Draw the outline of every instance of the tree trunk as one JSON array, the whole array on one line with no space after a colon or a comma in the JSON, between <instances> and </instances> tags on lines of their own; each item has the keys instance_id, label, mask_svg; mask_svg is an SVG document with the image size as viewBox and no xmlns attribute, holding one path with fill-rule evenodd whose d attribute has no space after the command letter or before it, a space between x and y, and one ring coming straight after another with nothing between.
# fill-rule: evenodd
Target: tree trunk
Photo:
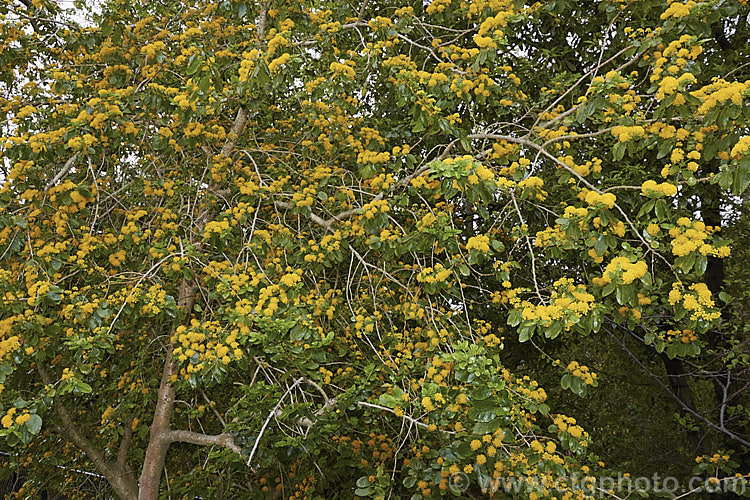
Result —
<instances>
[{"instance_id":1,"label":"tree trunk","mask_svg":"<svg viewBox=\"0 0 750 500\"><path fill-rule=\"evenodd\" d=\"M138 500L157 500L159 495L161 474L164 467L167 453L170 443L169 435L171 430L170 425L171 413L174 401L174 389L171 383L171 377L174 371L174 366L172 359L171 344L170 344L160 385L157 398L157 404L154 414L154 418L150 428L150 437L146 452L139 482Z\"/></svg>"}]
</instances>

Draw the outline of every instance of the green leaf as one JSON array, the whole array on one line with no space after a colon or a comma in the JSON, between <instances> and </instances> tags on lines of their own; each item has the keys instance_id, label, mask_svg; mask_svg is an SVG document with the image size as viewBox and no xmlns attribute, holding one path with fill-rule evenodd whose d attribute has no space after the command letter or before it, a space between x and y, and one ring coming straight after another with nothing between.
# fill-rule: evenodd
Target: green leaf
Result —
<instances>
[{"instance_id":1,"label":"green leaf","mask_svg":"<svg viewBox=\"0 0 750 500\"><path fill-rule=\"evenodd\" d=\"M212 80L211 79L210 75L204 75L199 82L199 88L200 88L202 92L207 93L211 85Z\"/></svg>"},{"instance_id":2,"label":"green leaf","mask_svg":"<svg viewBox=\"0 0 750 500\"><path fill-rule=\"evenodd\" d=\"M76 389L80 392L84 394L90 394L92 391L92 387L88 384L82 381L77 381L75 385Z\"/></svg>"},{"instance_id":3,"label":"green leaf","mask_svg":"<svg viewBox=\"0 0 750 500\"><path fill-rule=\"evenodd\" d=\"M472 431L473 434L481 435L494 433L498 428L500 428L506 417L498 417L486 422L478 422L473 426Z\"/></svg>"},{"instance_id":4,"label":"green leaf","mask_svg":"<svg viewBox=\"0 0 750 500\"><path fill-rule=\"evenodd\" d=\"M107 18L103 22L100 29L101 29L101 34L106 37L110 35L112 33L113 29L113 24L111 19Z\"/></svg>"},{"instance_id":5,"label":"green leaf","mask_svg":"<svg viewBox=\"0 0 750 500\"><path fill-rule=\"evenodd\" d=\"M360 488L365 488L369 486L370 486L370 482L368 476L362 476L356 481L356 485Z\"/></svg>"},{"instance_id":6,"label":"green leaf","mask_svg":"<svg viewBox=\"0 0 750 500\"><path fill-rule=\"evenodd\" d=\"M198 55L190 56L187 71L186 69L186 74L189 76L197 72L201 68L203 61Z\"/></svg>"},{"instance_id":7,"label":"green leaf","mask_svg":"<svg viewBox=\"0 0 750 500\"><path fill-rule=\"evenodd\" d=\"M707 268L708 258L704 255L700 254L696 257L695 264L695 270L698 275L701 276L704 274Z\"/></svg>"},{"instance_id":8,"label":"green leaf","mask_svg":"<svg viewBox=\"0 0 750 500\"><path fill-rule=\"evenodd\" d=\"M522 318L522 314L520 310L514 309L510 311L507 321L507 324L512 327L514 327L521 323Z\"/></svg>"},{"instance_id":9,"label":"green leaf","mask_svg":"<svg viewBox=\"0 0 750 500\"><path fill-rule=\"evenodd\" d=\"M532 335L534 329L534 325L526 325L521 328L519 332L519 342L524 342L530 339Z\"/></svg>"},{"instance_id":10,"label":"green leaf","mask_svg":"<svg viewBox=\"0 0 750 500\"><path fill-rule=\"evenodd\" d=\"M618 161L622 159L625 153L626 149L626 144L624 143L620 142L616 143L613 149L613 160Z\"/></svg>"},{"instance_id":11,"label":"green leaf","mask_svg":"<svg viewBox=\"0 0 750 500\"><path fill-rule=\"evenodd\" d=\"M15 432L11 432L7 434L6 439L7 444L11 447L15 447L20 441L20 438Z\"/></svg>"},{"instance_id":12,"label":"green leaf","mask_svg":"<svg viewBox=\"0 0 750 500\"><path fill-rule=\"evenodd\" d=\"M459 270L462 275L465 276L469 276L470 274L470 270L468 266L464 263L461 263L459 266Z\"/></svg>"},{"instance_id":13,"label":"green leaf","mask_svg":"<svg viewBox=\"0 0 750 500\"><path fill-rule=\"evenodd\" d=\"M655 211L656 215L659 220L664 220L667 215L667 206L664 200L660 199L655 201Z\"/></svg>"},{"instance_id":14,"label":"green leaf","mask_svg":"<svg viewBox=\"0 0 750 500\"><path fill-rule=\"evenodd\" d=\"M25 424L25 426L29 432L33 435L37 434L41 430L42 424L42 420L40 416L36 414L31 414L29 420Z\"/></svg>"},{"instance_id":15,"label":"green leaf","mask_svg":"<svg viewBox=\"0 0 750 500\"><path fill-rule=\"evenodd\" d=\"M603 235L600 235L596 242L594 246L594 248L596 252L599 256L604 256L607 249L607 243L605 240Z\"/></svg>"}]
</instances>

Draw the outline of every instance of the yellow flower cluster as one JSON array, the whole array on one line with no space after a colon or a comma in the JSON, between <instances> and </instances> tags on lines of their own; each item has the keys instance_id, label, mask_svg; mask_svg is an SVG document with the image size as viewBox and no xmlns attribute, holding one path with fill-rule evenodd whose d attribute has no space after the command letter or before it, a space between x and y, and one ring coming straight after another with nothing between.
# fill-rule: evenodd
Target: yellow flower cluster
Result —
<instances>
[{"instance_id":1,"label":"yellow flower cluster","mask_svg":"<svg viewBox=\"0 0 750 500\"><path fill-rule=\"evenodd\" d=\"M695 463L701 463L702 461L706 461L709 463L717 464L721 461L730 461L730 455L721 455L717 453L710 457L706 455L697 456L695 459Z\"/></svg>"},{"instance_id":2,"label":"yellow flower cluster","mask_svg":"<svg viewBox=\"0 0 750 500\"><path fill-rule=\"evenodd\" d=\"M207 241L211 238L214 233L218 235L226 231L230 228L230 222L228 219L224 219L220 221L213 220L207 223L204 228L203 235L203 241Z\"/></svg>"},{"instance_id":3,"label":"yellow flower cluster","mask_svg":"<svg viewBox=\"0 0 750 500\"><path fill-rule=\"evenodd\" d=\"M472 176L476 176L479 180L486 181L490 181L494 180L494 173L483 164L474 164L474 174L470 174L468 178L472 184L477 184L471 181Z\"/></svg>"},{"instance_id":4,"label":"yellow flower cluster","mask_svg":"<svg viewBox=\"0 0 750 500\"><path fill-rule=\"evenodd\" d=\"M669 303L674 306L682 300L682 307L687 311L691 312L691 319L710 321L717 319L721 316L720 311L711 311L715 305L711 292L705 283L697 283L690 286L687 292L681 292L682 286L680 283L674 283L672 289L669 294Z\"/></svg>"},{"instance_id":5,"label":"yellow flower cluster","mask_svg":"<svg viewBox=\"0 0 750 500\"><path fill-rule=\"evenodd\" d=\"M636 280L644 277L648 271L648 267L645 261L640 261L633 262L627 257L619 256L612 259L606 267L602 277L591 280L600 286L604 286L619 276L625 284L629 284Z\"/></svg>"},{"instance_id":6,"label":"yellow flower cluster","mask_svg":"<svg viewBox=\"0 0 750 500\"><path fill-rule=\"evenodd\" d=\"M466 245L467 252L474 249L482 253L488 253L490 250L490 240L488 236L484 235L479 235L470 237Z\"/></svg>"},{"instance_id":7,"label":"yellow flower cluster","mask_svg":"<svg viewBox=\"0 0 750 500\"><path fill-rule=\"evenodd\" d=\"M615 126L611 132L613 136L618 137L619 142L627 142L633 138L644 137L646 136L646 130L641 126Z\"/></svg>"},{"instance_id":8,"label":"yellow flower cluster","mask_svg":"<svg viewBox=\"0 0 750 500\"><path fill-rule=\"evenodd\" d=\"M85 134L81 137L76 137L69 139L67 143L67 147L74 150L80 150L85 147L89 147L94 145L99 142L95 137L90 134Z\"/></svg>"},{"instance_id":9,"label":"yellow flower cluster","mask_svg":"<svg viewBox=\"0 0 750 500\"><path fill-rule=\"evenodd\" d=\"M239 73L239 82L246 82L249 80L249 76L255 67L256 61L259 56L259 51L256 49L252 49L251 51L242 53L243 59L240 64Z\"/></svg>"},{"instance_id":10,"label":"yellow flower cluster","mask_svg":"<svg viewBox=\"0 0 750 500\"><path fill-rule=\"evenodd\" d=\"M373 191L376 192L387 191L395 182L393 175L389 173L390 174L380 174L369 180L369 184ZM400 147L396 146L398 147L394 147L394 151L400 151Z\"/></svg>"},{"instance_id":11,"label":"yellow flower cluster","mask_svg":"<svg viewBox=\"0 0 750 500\"><path fill-rule=\"evenodd\" d=\"M529 189L530 194L535 198L540 201L546 199L548 193L542 189L544 183L543 179L536 176L531 176L523 180L518 183L518 187L522 189Z\"/></svg>"},{"instance_id":12,"label":"yellow flower cluster","mask_svg":"<svg viewBox=\"0 0 750 500\"><path fill-rule=\"evenodd\" d=\"M0 422L4 428L8 428L12 426L14 422L14 416L17 409L14 407L10 407L5 415L0 420Z\"/></svg>"},{"instance_id":13,"label":"yellow flower cluster","mask_svg":"<svg viewBox=\"0 0 750 500\"><path fill-rule=\"evenodd\" d=\"M564 320L564 327L567 331L594 308L594 296L587 292L585 285L574 285L572 279L566 278L561 278L552 285L558 289L551 294L549 305L536 305L524 300L514 306L521 309L523 320L537 322L542 326L549 326L555 320Z\"/></svg>"},{"instance_id":14,"label":"yellow flower cluster","mask_svg":"<svg viewBox=\"0 0 750 500\"><path fill-rule=\"evenodd\" d=\"M156 284L151 286L145 296L145 304L140 309L141 314L159 314L166 303L166 292L160 285Z\"/></svg>"},{"instance_id":15,"label":"yellow flower cluster","mask_svg":"<svg viewBox=\"0 0 750 500\"><path fill-rule=\"evenodd\" d=\"M664 20L672 17L678 19L689 15L691 8L695 6L696 2L692 0L687 0L684 4L678 1L673 1L665 11L660 15L660 19Z\"/></svg>"},{"instance_id":16,"label":"yellow flower cluster","mask_svg":"<svg viewBox=\"0 0 750 500\"><path fill-rule=\"evenodd\" d=\"M30 306L33 306L38 298L46 295L49 291L51 286L48 281L36 281L28 287L29 296L26 303Z\"/></svg>"},{"instance_id":17,"label":"yellow flower cluster","mask_svg":"<svg viewBox=\"0 0 750 500\"><path fill-rule=\"evenodd\" d=\"M345 78L351 80L355 79L355 70L349 65L333 61L330 65L330 69L333 73L335 77L341 75Z\"/></svg>"},{"instance_id":18,"label":"yellow flower cluster","mask_svg":"<svg viewBox=\"0 0 750 500\"><path fill-rule=\"evenodd\" d=\"M375 200L362 206L363 214L364 218L370 219L374 218L378 212L385 213L390 211L390 206L386 200Z\"/></svg>"},{"instance_id":19,"label":"yellow flower cluster","mask_svg":"<svg viewBox=\"0 0 750 500\"><path fill-rule=\"evenodd\" d=\"M647 180L641 185L641 190L644 195L653 197L670 196L674 196L678 190L676 185L667 182L663 182L658 184L652 180Z\"/></svg>"},{"instance_id":20,"label":"yellow flower cluster","mask_svg":"<svg viewBox=\"0 0 750 500\"><path fill-rule=\"evenodd\" d=\"M616 200L616 196L612 193L603 193L601 194L595 191L588 191L584 196L585 202L591 206L598 205L602 205L607 208L613 208L615 204Z\"/></svg>"},{"instance_id":21,"label":"yellow flower cluster","mask_svg":"<svg viewBox=\"0 0 750 500\"><path fill-rule=\"evenodd\" d=\"M114 267L118 267L124 262L126 257L126 253L124 249L122 249L109 255L108 260L110 264Z\"/></svg>"},{"instance_id":22,"label":"yellow flower cluster","mask_svg":"<svg viewBox=\"0 0 750 500\"><path fill-rule=\"evenodd\" d=\"M548 227L543 230L536 233L534 243L534 247L544 247L553 242L561 242L565 241L567 237L565 231L561 230L561 225L557 224L553 227Z\"/></svg>"},{"instance_id":23,"label":"yellow flower cluster","mask_svg":"<svg viewBox=\"0 0 750 500\"><path fill-rule=\"evenodd\" d=\"M435 87L439 85L447 84L451 80L446 74L439 72L432 73L430 72L420 70L415 73L418 78L419 78L421 83L425 84L430 87Z\"/></svg>"},{"instance_id":24,"label":"yellow flower cluster","mask_svg":"<svg viewBox=\"0 0 750 500\"><path fill-rule=\"evenodd\" d=\"M281 277L279 281L283 284L289 288L294 287L297 283L301 282L301 278L302 270L298 270L294 272L289 272Z\"/></svg>"},{"instance_id":25,"label":"yellow flower cluster","mask_svg":"<svg viewBox=\"0 0 750 500\"><path fill-rule=\"evenodd\" d=\"M496 46L492 38L492 34L502 38L503 34L502 28L507 26L507 17L513 12L507 11L501 11L493 16L487 17L480 25L478 32L473 39L477 46L481 48L495 48ZM472 7L476 7L472 2Z\"/></svg>"},{"instance_id":26,"label":"yellow flower cluster","mask_svg":"<svg viewBox=\"0 0 750 500\"><path fill-rule=\"evenodd\" d=\"M678 338L681 343L687 344L698 340L698 338L694 331L689 329L684 329L682 330L669 330L664 334L660 335L661 338L666 341L671 341Z\"/></svg>"},{"instance_id":27,"label":"yellow flower cluster","mask_svg":"<svg viewBox=\"0 0 750 500\"><path fill-rule=\"evenodd\" d=\"M597 377L596 373L590 371L588 367L584 365L580 365L577 361L572 361L567 365L567 370L574 376L582 380L585 385L593 385Z\"/></svg>"},{"instance_id":28,"label":"yellow flower cluster","mask_svg":"<svg viewBox=\"0 0 750 500\"><path fill-rule=\"evenodd\" d=\"M572 219L573 218L585 218L588 213L588 209L581 207L580 208L572 206L566 206L564 213L564 217Z\"/></svg>"},{"instance_id":29,"label":"yellow flower cluster","mask_svg":"<svg viewBox=\"0 0 750 500\"><path fill-rule=\"evenodd\" d=\"M747 155L748 151L750 151L750 136L747 136L740 138L731 151L730 156L734 158L738 158Z\"/></svg>"},{"instance_id":30,"label":"yellow flower cluster","mask_svg":"<svg viewBox=\"0 0 750 500\"><path fill-rule=\"evenodd\" d=\"M673 239L671 243L672 249L672 253L676 256L685 256L698 249L704 244L707 237L706 227L704 223L700 221L692 221L685 217L678 219L676 227L670 229L669 234Z\"/></svg>"},{"instance_id":31,"label":"yellow flower cluster","mask_svg":"<svg viewBox=\"0 0 750 500\"><path fill-rule=\"evenodd\" d=\"M428 267L423 269L417 276L417 281L427 283L437 283L444 282L451 275L451 271L448 269L443 267L442 264L438 263L434 267Z\"/></svg>"},{"instance_id":32,"label":"yellow flower cluster","mask_svg":"<svg viewBox=\"0 0 750 500\"><path fill-rule=\"evenodd\" d=\"M716 78L711 84L691 93L691 95L704 101L697 110L698 114L705 114L717 105L730 101L737 105L741 105L745 93L750 87L750 80L743 82L728 82L722 79Z\"/></svg>"},{"instance_id":33,"label":"yellow flower cluster","mask_svg":"<svg viewBox=\"0 0 750 500\"><path fill-rule=\"evenodd\" d=\"M578 439L582 437L588 437L588 433L583 430L582 427L578 426L575 418L559 414L553 417L553 424L562 432L566 432L575 438ZM588 444L585 441L580 443L582 445Z\"/></svg>"},{"instance_id":34,"label":"yellow flower cluster","mask_svg":"<svg viewBox=\"0 0 750 500\"><path fill-rule=\"evenodd\" d=\"M180 373L187 379L194 373L202 370L208 364L218 361L225 365L229 364L232 360L242 359L243 353L237 341L239 330L233 330L222 342L221 337L223 331L219 323L215 321L202 322L196 319L192 319L189 326L181 325L176 329L172 340L176 345L173 352L179 362L191 361L186 368L182 368ZM197 354L197 363L193 360Z\"/></svg>"},{"instance_id":35,"label":"yellow flower cluster","mask_svg":"<svg viewBox=\"0 0 750 500\"><path fill-rule=\"evenodd\" d=\"M19 118L24 118L36 112L37 110L34 106L28 105L23 107L17 112L16 117Z\"/></svg>"},{"instance_id":36,"label":"yellow flower cluster","mask_svg":"<svg viewBox=\"0 0 750 500\"><path fill-rule=\"evenodd\" d=\"M357 163L362 165L370 163L374 164L384 163L390 160L390 153L386 151L387 152L377 152L368 150L364 150L359 153L357 157Z\"/></svg>"},{"instance_id":37,"label":"yellow flower cluster","mask_svg":"<svg viewBox=\"0 0 750 500\"><path fill-rule=\"evenodd\" d=\"M660 81L658 91L657 89L656 97L661 100L673 94L680 88L695 80L695 76L690 73L685 73L677 78L670 76L666 76ZM685 102L684 97L681 99L676 99L674 104L679 105ZM681 95L677 97L682 97Z\"/></svg>"},{"instance_id":38,"label":"yellow flower cluster","mask_svg":"<svg viewBox=\"0 0 750 500\"><path fill-rule=\"evenodd\" d=\"M66 381L71 379L75 377L75 373L70 370L70 369L66 367L66 368L63 369L60 379L60 381Z\"/></svg>"},{"instance_id":39,"label":"yellow flower cluster","mask_svg":"<svg viewBox=\"0 0 750 500\"><path fill-rule=\"evenodd\" d=\"M714 247L705 241L709 233L713 232L713 228L705 225L702 221L692 221L686 217L678 219L676 227L670 229L669 234L673 239L671 243L673 256L686 256L697 249L702 255L709 255L720 258L726 257L730 254L730 250L729 246Z\"/></svg>"},{"instance_id":40,"label":"yellow flower cluster","mask_svg":"<svg viewBox=\"0 0 750 500\"><path fill-rule=\"evenodd\" d=\"M309 207L313 205L316 199L314 198L316 191L314 187L307 186L300 191L294 192L292 199L296 206L301 207Z\"/></svg>"},{"instance_id":41,"label":"yellow flower cluster","mask_svg":"<svg viewBox=\"0 0 750 500\"><path fill-rule=\"evenodd\" d=\"M288 300L287 294L277 285L271 285L260 290L258 300L255 307L255 311L262 311L264 316L272 316L278 309L280 303L287 304Z\"/></svg>"},{"instance_id":42,"label":"yellow flower cluster","mask_svg":"<svg viewBox=\"0 0 750 500\"><path fill-rule=\"evenodd\" d=\"M21 344L19 338L16 336L9 336L9 337L0 341L0 360L4 359L7 356L15 351L19 348ZM16 319L14 317L10 319Z\"/></svg>"},{"instance_id":43,"label":"yellow flower cluster","mask_svg":"<svg viewBox=\"0 0 750 500\"><path fill-rule=\"evenodd\" d=\"M427 14L432 15L436 13L441 13L445 11L447 7L451 5L451 0L434 0L427 6L426 10Z\"/></svg>"},{"instance_id":44,"label":"yellow flower cluster","mask_svg":"<svg viewBox=\"0 0 750 500\"><path fill-rule=\"evenodd\" d=\"M114 408L110 405L105 410L102 414L101 417L101 425L105 425L110 418L114 412Z\"/></svg>"},{"instance_id":45,"label":"yellow flower cluster","mask_svg":"<svg viewBox=\"0 0 750 500\"><path fill-rule=\"evenodd\" d=\"M326 255L339 250L341 246L341 232L337 230L332 234L327 234L317 243L313 240L308 240L309 248L309 253L306 254L304 258L305 262L324 262ZM381 231L381 240L383 235Z\"/></svg>"},{"instance_id":46,"label":"yellow flower cluster","mask_svg":"<svg viewBox=\"0 0 750 500\"><path fill-rule=\"evenodd\" d=\"M146 54L147 58L153 58L157 52L164 52L166 49L166 44L162 41L159 40L152 43L146 45L141 48L141 53Z\"/></svg>"},{"instance_id":47,"label":"yellow flower cluster","mask_svg":"<svg viewBox=\"0 0 750 500\"><path fill-rule=\"evenodd\" d=\"M544 184L544 180L536 176L531 176L523 180L518 183L518 186L522 188L529 187L536 187L541 188Z\"/></svg>"},{"instance_id":48,"label":"yellow flower cluster","mask_svg":"<svg viewBox=\"0 0 750 500\"><path fill-rule=\"evenodd\" d=\"M271 61L268 65L268 69L272 74L278 72L282 66L286 64L290 60L291 56L289 53L283 53L277 58Z\"/></svg>"}]
</instances>

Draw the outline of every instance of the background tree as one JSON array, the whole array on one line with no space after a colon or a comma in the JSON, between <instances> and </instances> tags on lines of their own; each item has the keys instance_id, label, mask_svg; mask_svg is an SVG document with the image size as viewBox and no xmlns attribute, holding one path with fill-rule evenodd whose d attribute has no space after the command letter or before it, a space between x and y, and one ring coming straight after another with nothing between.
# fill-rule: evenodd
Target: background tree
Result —
<instances>
[{"instance_id":1,"label":"background tree","mask_svg":"<svg viewBox=\"0 0 750 500\"><path fill-rule=\"evenodd\" d=\"M747 2L514 2L498 0L411 2L182 2L106 1L88 26L79 26L54 1L3 2L2 86L4 183L0 195L0 430L9 459L4 474L24 473L23 497L50 491L67 496L87 496L80 471L96 472L121 498L191 497L406 496L421 498L480 493L510 477L527 477L516 493L521 497L601 494L595 479L623 472L705 476L730 489L745 487L731 475L746 471L748 363L743 265L729 255L747 236L743 193L750 182ZM572 481L586 476L595 481L589 490ZM629 485L621 483L611 494L626 497ZM675 455L652 457L669 445Z\"/></svg>"}]
</instances>

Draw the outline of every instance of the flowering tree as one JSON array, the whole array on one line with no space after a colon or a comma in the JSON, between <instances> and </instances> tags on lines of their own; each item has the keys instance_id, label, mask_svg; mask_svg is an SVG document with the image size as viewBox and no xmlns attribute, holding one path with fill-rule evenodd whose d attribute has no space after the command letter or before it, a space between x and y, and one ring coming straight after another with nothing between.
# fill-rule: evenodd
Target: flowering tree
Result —
<instances>
[{"instance_id":1,"label":"flowering tree","mask_svg":"<svg viewBox=\"0 0 750 500\"><path fill-rule=\"evenodd\" d=\"M51 0L3 1L1 70L4 180L0 196L0 429L10 471L24 471L23 495L36 496L42 488L85 497L79 470L97 473L121 498L319 496L344 495L426 498L493 490L496 478L525 477L519 496L601 495L569 480L611 474L587 429L601 421L563 413L573 398L595 398L598 368L626 359L654 377L650 386L669 395L687 436L696 440L697 470L723 480L733 469L732 450L747 446L745 330L731 325L723 262L733 243L719 229L741 210L722 213L750 183L747 3L742 1L550 2L529 4L500 0L406 2L218 1L159 2L110 0L83 28Z\"/></svg>"}]
</instances>

